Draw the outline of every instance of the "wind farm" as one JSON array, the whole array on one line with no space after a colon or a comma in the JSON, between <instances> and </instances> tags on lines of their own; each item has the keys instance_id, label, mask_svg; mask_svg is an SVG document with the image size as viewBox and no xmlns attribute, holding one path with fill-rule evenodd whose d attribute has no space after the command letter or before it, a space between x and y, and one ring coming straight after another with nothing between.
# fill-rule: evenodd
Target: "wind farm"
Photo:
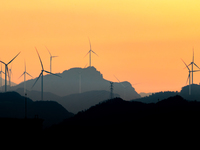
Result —
<instances>
[{"instance_id":1,"label":"wind farm","mask_svg":"<svg viewBox=\"0 0 200 150\"><path fill-rule=\"evenodd\" d=\"M142 0L138 1L132 0L117 1L112 0L92 1L86 0L52 1L24 1L16 2L11 0L3 2L0 6L1 13L0 55L0 129L7 131L24 131L28 133L32 129L41 133L63 133L73 132L88 126L95 126L95 132L99 126L118 127L119 130L137 131L149 130L162 132L168 129L174 133L182 127L186 131L191 129L198 129L199 123L195 120L200 114L200 48L199 35L200 23L199 19L200 11L198 7L200 2L196 1L148 1ZM187 126L185 122L189 122L191 126Z\"/></svg>"}]
</instances>

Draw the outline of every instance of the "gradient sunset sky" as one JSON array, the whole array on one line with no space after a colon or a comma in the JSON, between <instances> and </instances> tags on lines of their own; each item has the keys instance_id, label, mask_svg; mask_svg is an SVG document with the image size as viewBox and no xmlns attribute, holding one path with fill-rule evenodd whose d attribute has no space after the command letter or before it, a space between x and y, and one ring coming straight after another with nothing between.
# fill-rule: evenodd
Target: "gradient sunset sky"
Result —
<instances>
[{"instance_id":1,"label":"gradient sunset sky","mask_svg":"<svg viewBox=\"0 0 200 150\"><path fill-rule=\"evenodd\" d=\"M188 65L192 60L192 50L194 47L195 59L195 63L200 66L200 1L198 0L7 0L0 2L0 59L5 62L9 62L20 50L21 54L12 62L13 74L13 82L18 83L23 82L23 78L18 79L24 70L24 59L26 60L27 66L27 71L35 78L39 75L41 68L40 63L34 47L37 47L43 62L44 68L49 71L49 54L45 47L46 45L53 55L58 55L59 57L53 59L53 65L52 69L55 74L74 67L83 67L89 63L89 56L83 58L89 50L89 44L88 37L90 38L92 46L92 50L96 52L99 56L92 55L92 66L102 73L105 79L117 82L116 78L113 75L117 76L120 81L129 81L138 92L154 92L170 90L179 91L186 83L188 72L180 58L182 58ZM194 83L199 84L200 80L200 71L194 74Z\"/></svg>"}]
</instances>

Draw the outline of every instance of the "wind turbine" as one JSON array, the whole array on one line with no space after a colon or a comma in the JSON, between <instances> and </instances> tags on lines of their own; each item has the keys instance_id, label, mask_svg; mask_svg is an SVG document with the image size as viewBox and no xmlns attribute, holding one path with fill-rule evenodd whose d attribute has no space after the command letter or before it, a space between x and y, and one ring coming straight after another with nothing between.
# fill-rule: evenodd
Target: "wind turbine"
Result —
<instances>
[{"instance_id":1,"label":"wind turbine","mask_svg":"<svg viewBox=\"0 0 200 150\"><path fill-rule=\"evenodd\" d=\"M11 67L9 70L9 85L11 89L11 83L12 71L12 64Z\"/></svg>"},{"instance_id":2,"label":"wind turbine","mask_svg":"<svg viewBox=\"0 0 200 150\"><path fill-rule=\"evenodd\" d=\"M1 65L1 69L0 73L1 83L1 88L3 86L2 79L2 73L5 74L2 70L2 62ZM2 90L3 92L3 89Z\"/></svg>"},{"instance_id":3,"label":"wind turbine","mask_svg":"<svg viewBox=\"0 0 200 150\"><path fill-rule=\"evenodd\" d=\"M93 53L98 56L91 48L91 43L89 38L90 49L86 55L83 57L86 57L89 53L89 65L91 68L91 53Z\"/></svg>"},{"instance_id":4,"label":"wind turbine","mask_svg":"<svg viewBox=\"0 0 200 150\"><path fill-rule=\"evenodd\" d=\"M25 69L23 73L19 78L22 78L20 77L24 76L24 94L26 94L26 75L27 75L33 78L26 70L26 62L24 60L25 68Z\"/></svg>"},{"instance_id":5,"label":"wind turbine","mask_svg":"<svg viewBox=\"0 0 200 150\"><path fill-rule=\"evenodd\" d=\"M194 71L195 72L200 71L200 70L195 70L191 71L186 63L181 59L187 68L189 72L188 77L186 83L186 85L189 79L189 95L191 95L191 78L190 75L192 71L192 75ZM193 68L192 67L192 69L193 69Z\"/></svg>"},{"instance_id":6,"label":"wind turbine","mask_svg":"<svg viewBox=\"0 0 200 150\"><path fill-rule=\"evenodd\" d=\"M126 92L125 89L126 91L126 86L123 85L118 78L114 75L114 76L123 87L124 89L124 100L126 97Z\"/></svg>"},{"instance_id":7,"label":"wind turbine","mask_svg":"<svg viewBox=\"0 0 200 150\"><path fill-rule=\"evenodd\" d=\"M8 65L22 52L19 52L11 61L6 64L5 62L1 61L0 62L4 64L5 66L5 93L7 90L7 72L8 74L8 78L9 76Z\"/></svg>"},{"instance_id":8,"label":"wind turbine","mask_svg":"<svg viewBox=\"0 0 200 150\"><path fill-rule=\"evenodd\" d=\"M41 72L35 82L32 87L32 89L37 82L40 77L41 77L41 100L43 100L43 73L45 72L56 76L61 77L59 75L51 73L51 72L44 70L44 68L42 62L42 61L38 52L36 48L35 48L39 58L41 65L42 69Z\"/></svg>"},{"instance_id":9,"label":"wind turbine","mask_svg":"<svg viewBox=\"0 0 200 150\"><path fill-rule=\"evenodd\" d=\"M81 86L82 80L81 82L82 78L82 72L85 67L86 69L87 63L83 69L80 70L82 71L78 71L79 77L79 93L83 92L82 91L82 87L81 89L82 85Z\"/></svg>"},{"instance_id":10,"label":"wind turbine","mask_svg":"<svg viewBox=\"0 0 200 150\"><path fill-rule=\"evenodd\" d=\"M52 72L52 58L59 57L57 56L52 56L50 52L46 46L45 46L48 51L50 55L50 72Z\"/></svg>"},{"instance_id":11,"label":"wind turbine","mask_svg":"<svg viewBox=\"0 0 200 150\"><path fill-rule=\"evenodd\" d=\"M115 82L110 82L110 99L113 99L113 83Z\"/></svg>"},{"instance_id":12,"label":"wind turbine","mask_svg":"<svg viewBox=\"0 0 200 150\"><path fill-rule=\"evenodd\" d=\"M194 65L198 68L200 69L194 62L194 50L193 48L193 53L192 62L188 65L187 66L188 68L191 64L192 71L191 69L192 75L192 85L193 83L193 72L197 72L193 70L194 66Z\"/></svg>"}]
</instances>

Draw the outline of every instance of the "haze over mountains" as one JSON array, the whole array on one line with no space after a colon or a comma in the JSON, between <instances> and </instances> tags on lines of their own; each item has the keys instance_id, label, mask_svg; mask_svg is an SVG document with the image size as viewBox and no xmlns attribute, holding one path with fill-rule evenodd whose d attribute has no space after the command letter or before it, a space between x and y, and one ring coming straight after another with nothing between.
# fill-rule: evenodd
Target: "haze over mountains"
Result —
<instances>
[{"instance_id":1,"label":"haze over mountains","mask_svg":"<svg viewBox=\"0 0 200 150\"><path fill-rule=\"evenodd\" d=\"M72 68L68 70L63 71L63 73L58 73L57 75L61 76L61 78L51 75L45 75L43 81L44 88L44 92L51 92L51 93L62 97L65 96L77 93L81 93L91 91L98 91L98 90L102 91L102 90L106 91L110 91L110 81L104 79L102 74L93 67L89 67L87 68ZM142 97L135 91L135 90L129 82L125 82L117 83L119 82L114 82L114 90L113 92L117 94L121 97L126 100L129 100ZM29 90L40 91L41 87L41 83L40 78L33 88L32 87L35 81L36 81L36 77L35 79L28 80L26 83L28 91ZM20 88L23 88L24 86L23 82L11 88L13 89L11 90L15 91ZM46 99L45 97L44 95L44 99Z\"/></svg>"}]
</instances>

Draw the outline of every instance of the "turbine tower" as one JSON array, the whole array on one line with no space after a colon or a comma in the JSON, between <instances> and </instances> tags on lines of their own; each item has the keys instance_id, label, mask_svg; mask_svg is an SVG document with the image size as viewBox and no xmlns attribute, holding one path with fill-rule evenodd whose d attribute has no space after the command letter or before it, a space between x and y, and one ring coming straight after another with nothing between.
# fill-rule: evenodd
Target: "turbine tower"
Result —
<instances>
[{"instance_id":1,"label":"turbine tower","mask_svg":"<svg viewBox=\"0 0 200 150\"><path fill-rule=\"evenodd\" d=\"M194 71L195 72L200 71L200 70L195 70L191 71L186 63L181 59L187 68L189 72L188 77L186 83L186 85L189 80L189 95L191 95L191 76L190 75L192 71L192 75ZM192 69L193 69L193 68L192 67Z\"/></svg>"},{"instance_id":2,"label":"turbine tower","mask_svg":"<svg viewBox=\"0 0 200 150\"><path fill-rule=\"evenodd\" d=\"M48 51L50 55L50 72L52 72L52 58L59 57L57 56L52 56L50 52L46 46L45 46Z\"/></svg>"},{"instance_id":3,"label":"turbine tower","mask_svg":"<svg viewBox=\"0 0 200 150\"><path fill-rule=\"evenodd\" d=\"M56 76L61 77L59 75L51 73L51 72L44 70L44 68L42 62L42 61L38 52L36 48L35 48L39 58L41 65L42 69L41 72L35 82L32 87L32 89L37 82L40 77L41 77L41 99L43 102L43 73L45 72Z\"/></svg>"},{"instance_id":4,"label":"turbine tower","mask_svg":"<svg viewBox=\"0 0 200 150\"><path fill-rule=\"evenodd\" d=\"M19 52L11 61L6 64L5 62L1 61L0 62L4 64L5 66L5 92L7 92L7 72L8 74L8 78L9 76L8 65L22 52Z\"/></svg>"},{"instance_id":5,"label":"turbine tower","mask_svg":"<svg viewBox=\"0 0 200 150\"><path fill-rule=\"evenodd\" d=\"M1 83L1 87L3 87L2 78L2 73L5 74L2 70L2 62L1 65L1 69L0 73ZM1 89L2 91L4 90L2 89Z\"/></svg>"},{"instance_id":6,"label":"turbine tower","mask_svg":"<svg viewBox=\"0 0 200 150\"><path fill-rule=\"evenodd\" d=\"M11 67L9 70L9 85L11 89L11 83L12 71L12 64Z\"/></svg>"},{"instance_id":7,"label":"turbine tower","mask_svg":"<svg viewBox=\"0 0 200 150\"><path fill-rule=\"evenodd\" d=\"M89 53L89 65L91 68L91 53L93 53L98 56L91 48L91 43L89 38L90 49L86 55L83 57L86 57Z\"/></svg>"},{"instance_id":8,"label":"turbine tower","mask_svg":"<svg viewBox=\"0 0 200 150\"><path fill-rule=\"evenodd\" d=\"M194 66L194 65L198 68L200 69L194 62L194 50L193 48L193 53L192 62L188 65L186 66L189 67L191 65L192 70L191 68L192 76L192 85L193 83L193 72L197 72L193 70Z\"/></svg>"},{"instance_id":9,"label":"turbine tower","mask_svg":"<svg viewBox=\"0 0 200 150\"><path fill-rule=\"evenodd\" d=\"M79 93L82 93L82 74L83 70L85 67L86 69L87 63L84 68L83 69L81 69L81 71L78 71L79 77Z\"/></svg>"},{"instance_id":10,"label":"turbine tower","mask_svg":"<svg viewBox=\"0 0 200 150\"><path fill-rule=\"evenodd\" d=\"M113 82L110 82L110 95L111 93L110 98L113 99Z\"/></svg>"},{"instance_id":11,"label":"turbine tower","mask_svg":"<svg viewBox=\"0 0 200 150\"><path fill-rule=\"evenodd\" d=\"M124 98L122 99L126 99L126 86L123 85L125 84L122 84L118 78L114 75L114 76L118 81L118 83L120 83L124 89Z\"/></svg>"},{"instance_id":12,"label":"turbine tower","mask_svg":"<svg viewBox=\"0 0 200 150\"><path fill-rule=\"evenodd\" d=\"M26 96L26 75L27 75L33 78L26 70L26 62L24 60L25 68L25 69L23 73L19 78L22 78L20 77L24 76L24 93Z\"/></svg>"}]
</instances>

